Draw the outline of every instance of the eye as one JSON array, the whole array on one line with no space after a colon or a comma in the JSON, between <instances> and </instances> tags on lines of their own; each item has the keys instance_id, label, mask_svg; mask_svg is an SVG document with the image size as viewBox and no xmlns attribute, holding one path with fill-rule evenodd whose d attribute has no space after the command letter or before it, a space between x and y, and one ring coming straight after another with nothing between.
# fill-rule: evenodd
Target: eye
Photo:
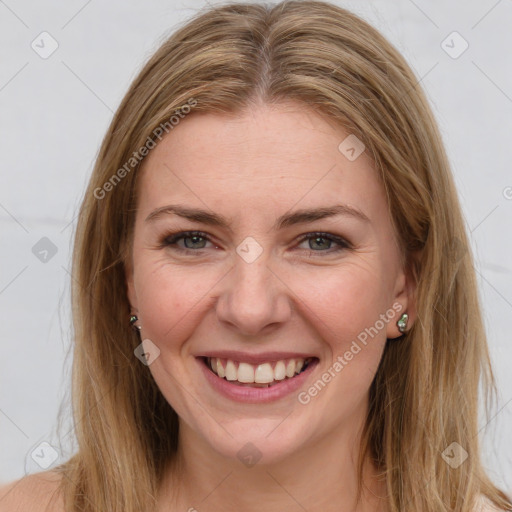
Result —
<instances>
[{"instance_id":1,"label":"eye","mask_svg":"<svg viewBox=\"0 0 512 512\"><path fill-rule=\"evenodd\" d=\"M350 243L338 236L329 233L321 232L315 232L313 233L309 233L301 237L299 241L302 245L303 242L308 242L308 246L305 250L318 253L322 252L329 253L338 252L342 250L351 248ZM331 247L333 243L337 246L333 248Z\"/></svg>"},{"instance_id":2,"label":"eye","mask_svg":"<svg viewBox=\"0 0 512 512\"><path fill-rule=\"evenodd\" d=\"M184 231L166 235L162 240L160 244L160 248L170 247L174 250L189 254L199 254L203 249L207 249L206 243L213 243L207 233L200 231ZM308 233L300 237L299 244L308 242L308 247L301 249L308 250L311 254L320 255L320 253L329 254L351 248L351 244L339 236L323 232ZM331 246L335 243L335 247ZM180 242L184 243L181 246Z\"/></svg>"},{"instance_id":3,"label":"eye","mask_svg":"<svg viewBox=\"0 0 512 512\"><path fill-rule=\"evenodd\" d=\"M163 239L161 244L163 247L168 246L175 246L176 249L187 252L197 252L202 249L205 249L205 243L211 241L206 233L199 231L187 231L173 234L167 236ZM183 241L184 246L177 245L179 241Z\"/></svg>"}]
</instances>

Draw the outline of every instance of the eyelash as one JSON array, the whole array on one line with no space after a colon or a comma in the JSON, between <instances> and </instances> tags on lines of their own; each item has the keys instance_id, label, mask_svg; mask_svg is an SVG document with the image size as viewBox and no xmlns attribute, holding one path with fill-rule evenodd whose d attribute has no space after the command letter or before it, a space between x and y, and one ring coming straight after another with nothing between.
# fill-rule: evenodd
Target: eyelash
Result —
<instances>
[{"instance_id":1,"label":"eyelash","mask_svg":"<svg viewBox=\"0 0 512 512\"><path fill-rule=\"evenodd\" d=\"M172 233L165 235L160 244L159 248L169 247L175 245L174 249L185 254L192 254L196 255L206 248L195 249L183 248L176 246L176 242L181 239L196 237L204 238L206 240L213 243L206 232L199 231L181 231L183 232ZM318 238L324 238L338 244L338 247L333 250L315 250L309 249L309 253L322 253L330 254L340 252L340 251L353 248L349 242L342 238L332 234L323 232L312 232L301 236L298 242L299 244L307 240Z\"/></svg>"}]
</instances>

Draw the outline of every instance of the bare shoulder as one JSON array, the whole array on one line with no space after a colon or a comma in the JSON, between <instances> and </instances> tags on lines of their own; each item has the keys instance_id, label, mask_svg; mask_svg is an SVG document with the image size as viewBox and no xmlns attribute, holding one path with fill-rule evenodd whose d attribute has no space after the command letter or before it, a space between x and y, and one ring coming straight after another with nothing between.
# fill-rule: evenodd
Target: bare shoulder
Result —
<instances>
[{"instance_id":1,"label":"bare shoulder","mask_svg":"<svg viewBox=\"0 0 512 512\"><path fill-rule=\"evenodd\" d=\"M64 505L58 489L61 482L62 477L59 472L51 471L45 471L26 476L14 481L0 485L0 512L42 512L46 510L54 512L64 512Z\"/></svg>"}]
</instances>

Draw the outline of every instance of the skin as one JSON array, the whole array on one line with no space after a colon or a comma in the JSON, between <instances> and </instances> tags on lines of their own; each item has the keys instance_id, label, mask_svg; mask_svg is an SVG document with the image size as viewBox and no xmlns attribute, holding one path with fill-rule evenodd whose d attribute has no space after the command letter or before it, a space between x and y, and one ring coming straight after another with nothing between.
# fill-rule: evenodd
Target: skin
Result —
<instances>
[{"instance_id":1,"label":"skin","mask_svg":"<svg viewBox=\"0 0 512 512\"><path fill-rule=\"evenodd\" d=\"M355 507L357 448L368 405L368 392L387 341L401 335L396 325L398 312L306 406L297 401L297 392L268 404L240 404L218 394L206 381L194 357L213 347L255 353L272 350L287 350L314 354L321 360L303 389L310 387L357 338L395 304L409 314L409 329L415 319L413 286L402 264L382 186L366 152L351 162L337 149L348 133L301 105L290 102L271 107L261 104L238 116L197 113L189 115L153 149L146 159L140 179L132 258L127 267L127 290L132 309L139 317L142 339L150 339L161 352L148 367L160 389L181 420L178 459L169 465L159 500L160 510L240 511L384 511L376 496L385 495L385 486L369 461L365 467L365 490L362 501ZM271 227L279 216L299 209L342 204L358 208L368 217L369 223L348 215L339 215L275 230ZM157 208L176 203L221 214L231 221L229 228L208 225L168 214L146 223L145 218ZM249 235L263 248L263 253L250 264L237 254L236 247ZM300 236L318 230L343 237L351 245L336 252L337 242L300 240ZM160 244L170 233L196 229L207 233L210 240L187 238L168 246ZM262 457L254 467L246 467L236 454L248 441L256 446ZM178 252L188 242L190 255Z\"/></svg>"}]
</instances>

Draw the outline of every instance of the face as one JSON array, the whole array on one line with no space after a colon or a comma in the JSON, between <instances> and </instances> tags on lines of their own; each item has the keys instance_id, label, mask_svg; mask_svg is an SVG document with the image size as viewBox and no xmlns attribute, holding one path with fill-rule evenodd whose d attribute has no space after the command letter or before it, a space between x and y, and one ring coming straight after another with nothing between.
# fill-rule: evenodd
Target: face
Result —
<instances>
[{"instance_id":1,"label":"face","mask_svg":"<svg viewBox=\"0 0 512 512\"><path fill-rule=\"evenodd\" d=\"M410 284L403 269L382 186L366 152L355 158L337 147L350 134L300 105L290 103L272 107L261 105L238 117L195 113L182 120L147 156L140 178L132 257L127 269L128 296L134 313L138 316L145 349L157 355L148 367L164 396L180 417L180 429L191 432L204 447L220 456L235 457L244 444L251 441L269 464L312 446L341 428L361 420L366 411L368 392L387 340L401 335L395 322L407 310L410 328L414 316ZM225 372L232 359L236 379L244 380L249 367L264 380L270 366L275 385L270 387L242 386L213 374L206 366L204 356L219 356ZM294 358L313 358L303 373L280 380L279 372Z\"/></svg>"}]
</instances>

